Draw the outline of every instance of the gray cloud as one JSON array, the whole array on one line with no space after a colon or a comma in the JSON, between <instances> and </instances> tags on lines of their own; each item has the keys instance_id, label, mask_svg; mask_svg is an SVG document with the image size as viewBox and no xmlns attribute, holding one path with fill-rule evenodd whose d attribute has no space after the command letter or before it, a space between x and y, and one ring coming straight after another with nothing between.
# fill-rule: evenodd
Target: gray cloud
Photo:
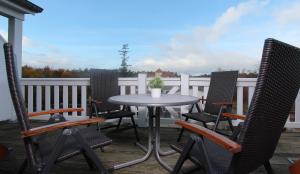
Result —
<instances>
[{"instance_id":1,"label":"gray cloud","mask_svg":"<svg viewBox=\"0 0 300 174\"><path fill-rule=\"evenodd\" d=\"M232 25L240 20L244 17L255 12L260 9L268 3L268 1L260 1L250 0L229 8L219 17L216 20L212 26L201 26L197 27L189 34L178 34L171 39L169 43L159 46L160 51L160 55L156 56L147 57L133 65L133 69L138 70L154 70L161 67L163 70L167 70L185 73L199 74L200 73L208 73L219 68L224 69L246 69L255 70L258 63L257 59L250 57L246 54L238 51L225 51L214 46L221 42L223 36L230 31Z\"/></svg>"}]
</instances>

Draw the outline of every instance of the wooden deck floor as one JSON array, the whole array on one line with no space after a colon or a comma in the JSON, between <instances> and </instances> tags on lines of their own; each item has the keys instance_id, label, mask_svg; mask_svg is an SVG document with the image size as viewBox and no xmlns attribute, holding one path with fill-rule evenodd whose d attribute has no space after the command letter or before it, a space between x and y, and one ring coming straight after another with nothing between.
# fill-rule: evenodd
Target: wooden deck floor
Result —
<instances>
[{"instance_id":1,"label":"wooden deck floor","mask_svg":"<svg viewBox=\"0 0 300 174\"><path fill-rule=\"evenodd\" d=\"M134 145L134 137L133 130L127 130L122 132L111 132L106 134L113 140L113 144L105 148L105 153L98 150L96 152L107 167L111 166L112 164L124 162L141 157L145 154ZM291 157L300 158L300 132L286 132L283 133L275 154L271 161L273 168L277 174L281 174L288 173L288 169L289 163L286 157ZM15 149L18 163L24 158L24 151L23 144L20 138L18 126L16 124L0 123L0 142ZM95 171L90 171L83 157L80 155L59 164L55 166L57 167L51 172L57 174L87 174L98 173ZM152 155L149 160L141 164L112 172L118 174L143 174L141 173L150 174L154 173L157 174L162 174L167 173L155 160ZM178 129L170 128L162 128L161 135L162 147L168 148L168 144L175 142L178 133ZM162 158L170 164L175 164L178 157L178 154ZM147 142L147 129L143 129L139 129L140 137L142 137L142 142ZM264 169L262 167L253 173L265 173ZM187 134L184 136L188 136L188 132Z\"/></svg>"}]
</instances>

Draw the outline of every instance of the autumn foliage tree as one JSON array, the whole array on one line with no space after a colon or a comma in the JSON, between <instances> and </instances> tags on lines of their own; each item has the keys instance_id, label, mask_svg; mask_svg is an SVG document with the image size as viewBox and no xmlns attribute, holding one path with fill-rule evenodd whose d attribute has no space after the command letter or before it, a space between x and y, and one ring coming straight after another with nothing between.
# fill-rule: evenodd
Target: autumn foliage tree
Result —
<instances>
[{"instance_id":1,"label":"autumn foliage tree","mask_svg":"<svg viewBox=\"0 0 300 174\"><path fill-rule=\"evenodd\" d=\"M59 69L52 69L48 66L47 66L43 68L36 68L26 65L22 67L22 74L23 78L74 78L85 77L89 77L89 71L88 69L80 70L82 69L77 70Z\"/></svg>"}]
</instances>

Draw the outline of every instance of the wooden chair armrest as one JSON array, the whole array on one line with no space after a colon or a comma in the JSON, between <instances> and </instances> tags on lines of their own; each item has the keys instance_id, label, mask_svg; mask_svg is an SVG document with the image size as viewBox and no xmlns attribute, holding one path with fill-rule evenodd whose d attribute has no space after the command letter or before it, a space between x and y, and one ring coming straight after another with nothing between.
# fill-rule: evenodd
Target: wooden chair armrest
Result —
<instances>
[{"instance_id":1,"label":"wooden chair armrest","mask_svg":"<svg viewBox=\"0 0 300 174\"><path fill-rule=\"evenodd\" d=\"M213 131L198 125L186 122L181 120L177 120L176 123L176 124L180 125L184 128L192 132L202 136L225 148L225 149L234 154L240 152L242 148L241 145L231 140L224 136Z\"/></svg>"},{"instance_id":2,"label":"wooden chair armrest","mask_svg":"<svg viewBox=\"0 0 300 174\"><path fill-rule=\"evenodd\" d=\"M246 118L246 116L245 115L241 115L229 113L224 113L222 114L225 118L226 117L233 119L238 119L245 120Z\"/></svg>"},{"instance_id":3,"label":"wooden chair armrest","mask_svg":"<svg viewBox=\"0 0 300 174\"><path fill-rule=\"evenodd\" d=\"M63 129L64 128L77 126L91 124L102 122L106 121L105 120L104 118L92 118L90 119L81 120L75 121L68 121L56 123L48 125L38 127L30 129L31 130L21 132L22 138L35 136L46 133L53 131L55 131L59 129Z\"/></svg>"},{"instance_id":4,"label":"wooden chair armrest","mask_svg":"<svg viewBox=\"0 0 300 174\"><path fill-rule=\"evenodd\" d=\"M29 117L33 117L37 116L46 115L50 114L50 115L59 113L70 112L81 112L85 109L81 108L67 108L65 109L56 109L47 111L37 112L28 113L28 114Z\"/></svg>"},{"instance_id":5,"label":"wooden chair armrest","mask_svg":"<svg viewBox=\"0 0 300 174\"><path fill-rule=\"evenodd\" d=\"M214 102L211 104L218 105L222 105L226 106L234 104L231 102Z\"/></svg>"}]
</instances>

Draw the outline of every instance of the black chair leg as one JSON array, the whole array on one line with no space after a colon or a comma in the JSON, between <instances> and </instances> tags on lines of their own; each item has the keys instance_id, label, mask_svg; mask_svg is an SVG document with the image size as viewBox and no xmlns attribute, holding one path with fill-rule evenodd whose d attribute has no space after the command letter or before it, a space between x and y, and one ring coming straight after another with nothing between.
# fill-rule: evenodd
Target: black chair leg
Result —
<instances>
[{"instance_id":1,"label":"black chair leg","mask_svg":"<svg viewBox=\"0 0 300 174\"><path fill-rule=\"evenodd\" d=\"M56 142L55 147L52 152L49 158L49 159L46 164L41 173L42 174L46 174L50 173L51 168L53 167L56 161L56 160L62 151L63 150L63 146L66 140L70 133L69 129L65 129L58 139L57 140L57 144Z\"/></svg>"},{"instance_id":2,"label":"black chair leg","mask_svg":"<svg viewBox=\"0 0 300 174\"><path fill-rule=\"evenodd\" d=\"M234 131L234 128L232 122L230 118L228 118L228 120L229 126L233 134Z\"/></svg>"},{"instance_id":3,"label":"black chair leg","mask_svg":"<svg viewBox=\"0 0 300 174\"><path fill-rule=\"evenodd\" d=\"M77 129L73 129L74 133L73 135L74 137L81 146L82 149L87 156L93 163L98 170L101 174L108 174L108 172L97 155L95 153L86 142L85 140L80 134Z\"/></svg>"},{"instance_id":4,"label":"black chair leg","mask_svg":"<svg viewBox=\"0 0 300 174\"><path fill-rule=\"evenodd\" d=\"M133 115L132 117L131 115L131 119L134 130L137 142L139 142L140 141L137 129L134 119Z\"/></svg>"},{"instance_id":5,"label":"black chair leg","mask_svg":"<svg viewBox=\"0 0 300 174\"><path fill-rule=\"evenodd\" d=\"M180 142L182 136L184 131L184 128L181 128L179 135L177 139L177 142Z\"/></svg>"},{"instance_id":6,"label":"black chair leg","mask_svg":"<svg viewBox=\"0 0 300 174\"><path fill-rule=\"evenodd\" d=\"M274 172L269 161L267 161L264 165L265 168L268 174L274 174Z\"/></svg>"},{"instance_id":7,"label":"black chair leg","mask_svg":"<svg viewBox=\"0 0 300 174\"><path fill-rule=\"evenodd\" d=\"M90 169L91 170L95 169L94 168L94 165L92 161L88 156L85 151L82 151L82 153L86 161L87 162Z\"/></svg>"},{"instance_id":8,"label":"black chair leg","mask_svg":"<svg viewBox=\"0 0 300 174\"><path fill-rule=\"evenodd\" d=\"M191 150L195 142L191 137L186 144L176 164L172 172L172 174L177 174L180 172L180 168L181 169L183 164L188 157Z\"/></svg>"},{"instance_id":9,"label":"black chair leg","mask_svg":"<svg viewBox=\"0 0 300 174\"><path fill-rule=\"evenodd\" d=\"M182 136L184 131L184 128L181 128L178 138L177 137L177 142L180 142ZM187 120L190 118L186 117L185 121L189 121Z\"/></svg>"},{"instance_id":10,"label":"black chair leg","mask_svg":"<svg viewBox=\"0 0 300 174\"><path fill-rule=\"evenodd\" d=\"M17 173L19 174L23 174L25 170L28 166L28 161L26 158L22 163L20 167L21 168L19 168Z\"/></svg>"},{"instance_id":11,"label":"black chair leg","mask_svg":"<svg viewBox=\"0 0 300 174\"><path fill-rule=\"evenodd\" d=\"M119 129L122 119L122 117L120 117L116 128Z\"/></svg>"}]
</instances>

